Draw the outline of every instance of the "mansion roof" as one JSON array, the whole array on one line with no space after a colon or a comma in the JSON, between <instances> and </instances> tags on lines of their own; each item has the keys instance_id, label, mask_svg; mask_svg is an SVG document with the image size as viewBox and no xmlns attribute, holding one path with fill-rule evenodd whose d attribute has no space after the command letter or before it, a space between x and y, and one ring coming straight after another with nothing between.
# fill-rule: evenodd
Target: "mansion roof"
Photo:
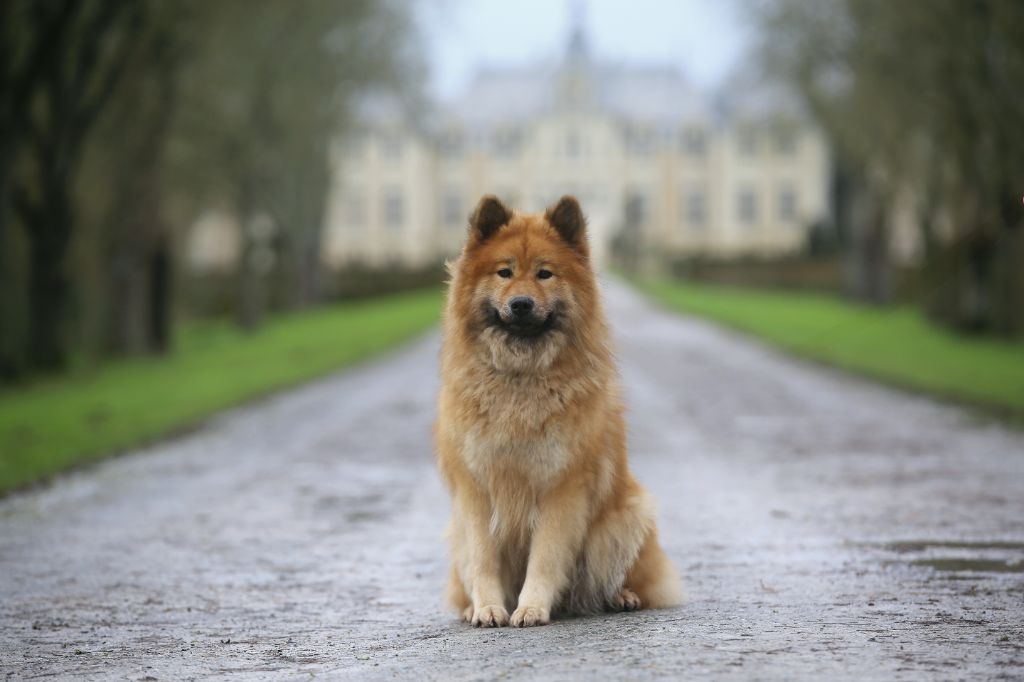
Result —
<instances>
[{"instance_id":1,"label":"mansion roof","mask_svg":"<svg viewBox=\"0 0 1024 682\"><path fill-rule=\"evenodd\" d=\"M669 67L639 67L588 63L577 65L559 65L555 67L486 69L479 72L461 96L442 106L441 120L461 123L472 128L485 128L525 122L544 115L565 111L605 114L624 121L654 125L675 124L682 122L709 122L713 117L713 108L708 98L691 86L679 70Z\"/></svg>"},{"instance_id":2,"label":"mansion roof","mask_svg":"<svg viewBox=\"0 0 1024 682\"><path fill-rule=\"evenodd\" d=\"M562 60L515 67L487 67L479 70L462 93L435 106L429 114L424 115L421 108L414 117L398 97L376 95L361 102L361 117L364 121L388 125L405 124L426 133L457 129L480 133L502 128L523 125L544 116L566 112L609 116L622 123L664 128L697 124L712 127L722 126L741 119L802 118L796 98L778 86L748 71L735 76L717 93L703 90L691 83L680 69L671 65L641 65L619 64L596 59L591 55L583 32L577 28L571 36L568 49Z\"/></svg>"}]
</instances>

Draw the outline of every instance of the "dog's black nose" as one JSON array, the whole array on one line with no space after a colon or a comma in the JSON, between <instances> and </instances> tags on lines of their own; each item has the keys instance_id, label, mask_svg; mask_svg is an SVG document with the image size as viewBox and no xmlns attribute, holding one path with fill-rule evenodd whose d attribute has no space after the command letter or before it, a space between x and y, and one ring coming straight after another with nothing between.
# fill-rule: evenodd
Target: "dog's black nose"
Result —
<instances>
[{"instance_id":1,"label":"dog's black nose","mask_svg":"<svg viewBox=\"0 0 1024 682\"><path fill-rule=\"evenodd\" d=\"M516 296L509 301L509 306L514 316L519 317L523 317L529 315L533 309L534 305L533 299L527 296Z\"/></svg>"}]
</instances>

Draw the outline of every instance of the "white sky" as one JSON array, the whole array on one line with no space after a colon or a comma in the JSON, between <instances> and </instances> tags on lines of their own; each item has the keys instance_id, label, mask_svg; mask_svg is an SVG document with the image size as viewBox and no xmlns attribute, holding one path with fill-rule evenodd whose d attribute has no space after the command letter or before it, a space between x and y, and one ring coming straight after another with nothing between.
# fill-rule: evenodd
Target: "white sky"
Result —
<instances>
[{"instance_id":1,"label":"white sky","mask_svg":"<svg viewBox=\"0 0 1024 682\"><path fill-rule=\"evenodd\" d=\"M545 58L560 58L565 51L573 12L581 10L592 54L611 61L642 64L667 63L676 65L699 86L714 85L735 68L747 44L747 32L738 0L437 0L420 5L426 29L431 63L431 84L434 95L445 98L457 93L480 66L529 64Z\"/></svg>"}]
</instances>

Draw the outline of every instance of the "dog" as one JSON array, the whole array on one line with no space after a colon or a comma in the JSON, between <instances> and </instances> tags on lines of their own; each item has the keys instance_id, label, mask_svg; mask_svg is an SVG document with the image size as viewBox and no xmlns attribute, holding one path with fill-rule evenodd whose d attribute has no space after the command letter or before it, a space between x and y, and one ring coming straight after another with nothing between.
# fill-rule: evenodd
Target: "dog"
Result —
<instances>
[{"instance_id":1,"label":"dog","mask_svg":"<svg viewBox=\"0 0 1024 682\"><path fill-rule=\"evenodd\" d=\"M470 217L467 239L457 260L448 265L450 280L443 324L442 379L435 433L438 465L453 500L449 534L451 562L447 601L468 622L483 627L544 625L559 616L674 606L682 600L680 577L658 543L653 500L634 478L628 467L623 405L595 274L590 260L584 215L575 197L566 196L542 213L513 212L494 196L483 197Z\"/></svg>"}]
</instances>

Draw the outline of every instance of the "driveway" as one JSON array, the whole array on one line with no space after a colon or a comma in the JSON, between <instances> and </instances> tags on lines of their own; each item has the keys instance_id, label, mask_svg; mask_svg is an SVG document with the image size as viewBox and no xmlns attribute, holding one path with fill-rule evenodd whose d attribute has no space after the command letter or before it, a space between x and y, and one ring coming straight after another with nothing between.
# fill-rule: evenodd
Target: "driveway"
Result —
<instances>
[{"instance_id":1,"label":"driveway","mask_svg":"<svg viewBox=\"0 0 1024 682\"><path fill-rule=\"evenodd\" d=\"M1024 434L959 409L796 360L706 323L661 311L618 283L605 286L628 398L633 467L658 499L662 542L685 576L691 600L678 609L567 620L543 628L478 630L442 609L447 496L433 467L430 432L437 381L437 334L368 364L223 415L189 435L70 474L49 486L0 501L0 673L13 680L53 675L79 679L581 679L1019 679L1024 677Z\"/></svg>"}]
</instances>

